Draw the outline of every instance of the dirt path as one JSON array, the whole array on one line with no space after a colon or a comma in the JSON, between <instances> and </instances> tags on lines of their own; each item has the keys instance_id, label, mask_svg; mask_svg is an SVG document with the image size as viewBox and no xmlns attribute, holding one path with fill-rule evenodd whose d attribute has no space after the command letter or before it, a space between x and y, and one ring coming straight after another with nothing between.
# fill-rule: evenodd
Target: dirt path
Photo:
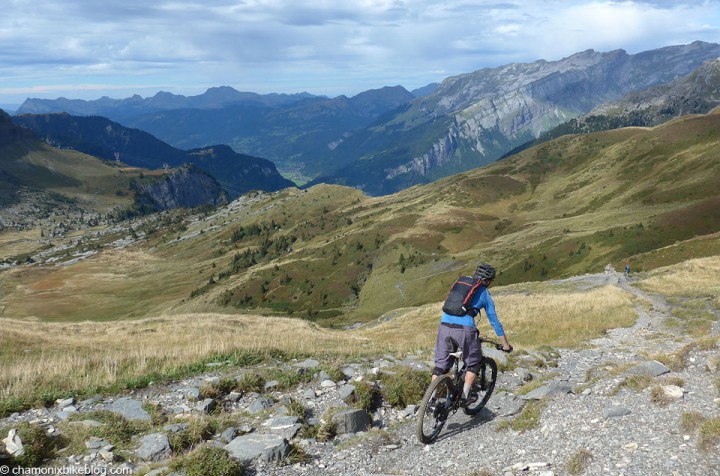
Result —
<instances>
[{"instance_id":1,"label":"dirt path","mask_svg":"<svg viewBox=\"0 0 720 476\"><path fill-rule=\"evenodd\" d=\"M675 354L693 341L690 337L677 335L664 324L671 315L672 307L663 296L646 293L633 285L633 279L616 273L589 275L565 280L587 289L608 285L617 286L639 298L634 326L610 330L606 336L593 340L584 349L560 349L558 358L545 368L530 369L543 384L569 387L574 391L545 398L538 406L541 410L538 424L526 431L498 430L502 422L515 418L527 403L518 393L518 371L501 373L498 389L484 412L474 418L459 413L453 416L436 443L427 446L419 443L414 436L414 420L381 437L368 436L357 443L338 448L329 443L312 445L307 448L314 459L311 464L279 469L259 466L257 474L396 474L400 475L469 474L542 474L546 476L573 474L572 462L586 456L588 463L579 474L598 475L720 475L720 452L716 449L702 450L697 429L684 428L683 415L698 414L706 418L717 417L718 391L715 387L716 378L707 370L706 361L714 351L695 349L688 352L681 367L636 385L631 370L639 364L652 361L654 356ZM658 403L657 393L672 385L682 387L682 398Z\"/></svg>"}]
</instances>

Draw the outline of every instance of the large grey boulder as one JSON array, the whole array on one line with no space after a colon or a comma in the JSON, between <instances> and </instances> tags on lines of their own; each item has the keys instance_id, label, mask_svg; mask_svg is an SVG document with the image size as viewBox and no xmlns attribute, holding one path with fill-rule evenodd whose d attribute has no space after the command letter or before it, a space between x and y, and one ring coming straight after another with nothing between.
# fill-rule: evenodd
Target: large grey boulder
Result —
<instances>
[{"instance_id":1,"label":"large grey boulder","mask_svg":"<svg viewBox=\"0 0 720 476\"><path fill-rule=\"evenodd\" d=\"M290 451L290 446L287 440L283 437L278 435L253 433L245 435L239 436L223 447L230 453L230 456L244 463L248 463L255 459L260 459L264 461L279 461L286 457Z\"/></svg>"},{"instance_id":2,"label":"large grey boulder","mask_svg":"<svg viewBox=\"0 0 720 476\"><path fill-rule=\"evenodd\" d=\"M628 370L627 373L631 375L635 375L649 377L656 377L662 375L671 371L671 369L661 363L657 361L653 360L654 361L647 361L643 362Z\"/></svg>"},{"instance_id":3,"label":"large grey boulder","mask_svg":"<svg viewBox=\"0 0 720 476\"><path fill-rule=\"evenodd\" d=\"M256 414L267 410L272 407L273 401L268 398L262 397L253 401L248 408L248 411L253 414Z\"/></svg>"},{"instance_id":4,"label":"large grey boulder","mask_svg":"<svg viewBox=\"0 0 720 476\"><path fill-rule=\"evenodd\" d=\"M496 349L492 347L483 346L482 350L483 356L491 358L494 360L500 365L506 365L508 362L508 358L506 353Z\"/></svg>"},{"instance_id":5,"label":"large grey boulder","mask_svg":"<svg viewBox=\"0 0 720 476\"><path fill-rule=\"evenodd\" d=\"M106 406L106 410L108 410L119 414L127 420L131 421L135 420L142 421L151 421L151 417L149 413L143 409L141 401L123 397L116 400Z\"/></svg>"},{"instance_id":6,"label":"large grey boulder","mask_svg":"<svg viewBox=\"0 0 720 476\"><path fill-rule=\"evenodd\" d=\"M548 396L561 395L571 393L572 390L570 386L563 384L551 384L542 386L535 389L525 395L522 395L521 398L525 400L538 400Z\"/></svg>"},{"instance_id":7,"label":"large grey boulder","mask_svg":"<svg viewBox=\"0 0 720 476\"><path fill-rule=\"evenodd\" d=\"M171 452L170 444L167 435L160 433L156 433L143 436L140 441L140 445L135 454L142 460L147 461L161 461L170 456Z\"/></svg>"},{"instance_id":8,"label":"large grey boulder","mask_svg":"<svg viewBox=\"0 0 720 476\"><path fill-rule=\"evenodd\" d=\"M359 432L366 431L372 426L372 418L366 411L359 409L349 409L338 412L331 418L335 426L337 434L355 433Z\"/></svg>"},{"instance_id":9,"label":"large grey boulder","mask_svg":"<svg viewBox=\"0 0 720 476\"><path fill-rule=\"evenodd\" d=\"M295 437L295 436L302 427L299 416L283 416L269 419L262 424L267 427L268 427L270 431L289 440Z\"/></svg>"}]
</instances>

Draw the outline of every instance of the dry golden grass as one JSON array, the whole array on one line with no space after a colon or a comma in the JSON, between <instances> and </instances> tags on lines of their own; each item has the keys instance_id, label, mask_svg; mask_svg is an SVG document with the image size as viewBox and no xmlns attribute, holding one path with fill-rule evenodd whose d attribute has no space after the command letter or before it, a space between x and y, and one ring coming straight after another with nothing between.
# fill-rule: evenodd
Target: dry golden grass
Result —
<instances>
[{"instance_id":1,"label":"dry golden grass","mask_svg":"<svg viewBox=\"0 0 720 476\"><path fill-rule=\"evenodd\" d=\"M532 294L502 294L501 288L494 298L500 319L512 344L524 347L544 346L572 347L592 338L600 336L608 329L632 325L636 317L633 300L629 294L615 287L608 286L584 292L555 292L549 289L544 292ZM413 351L419 349L428 349L434 346L441 302L409 310L391 321L357 332L375 342L381 342L398 351ZM481 317L476 320L482 334L493 336L492 330L485 318Z\"/></svg>"},{"instance_id":2,"label":"dry golden grass","mask_svg":"<svg viewBox=\"0 0 720 476\"><path fill-rule=\"evenodd\" d=\"M690 260L674 265L657 269L649 273L648 277L640 282L638 286L645 290L672 296L715 296L715 306L720 308L720 260L720 256L710 257Z\"/></svg>"},{"instance_id":3,"label":"dry golden grass","mask_svg":"<svg viewBox=\"0 0 720 476\"><path fill-rule=\"evenodd\" d=\"M296 319L206 314L197 314L128 321L105 322L57 323L2 319L3 332L0 338L0 357L4 363L0 371L0 398L16 397L26 398L42 388L62 388L72 391L111 385L119 379L128 379L152 373L163 372L196 362L214 354L224 354L239 350L263 352L275 349L290 353L337 354L378 350L366 339L353 334L319 328L313 324Z\"/></svg>"},{"instance_id":4,"label":"dry golden grass","mask_svg":"<svg viewBox=\"0 0 720 476\"><path fill-rule=\"evenodd\" d=\"M264 353L275 350L291 354L325 357L378 355L387 352L402 355L417 351L430 351L434 346L440 308L440 303L398 311L398 318L353 331L330 330L300 319L216 314L189 314L138 320L102 322L59 323L9 319L2 319L3 332L0 338L0 357L4 364L0 370L0 398L30 399L45 389L58 389L72 393L85 391L90 388L107 388L118 382L149 375L162 375L218 354L226 355L236 351ZM575 345L602 334L608 328L630 325L635 317L631 297L616 288L607 287L585 292L551 291L529 295L497 293L496 303L511 342L519 347ZM493 334L485 319L481 318L479 325L482 333Z\"/></svg>"}]
</instances>

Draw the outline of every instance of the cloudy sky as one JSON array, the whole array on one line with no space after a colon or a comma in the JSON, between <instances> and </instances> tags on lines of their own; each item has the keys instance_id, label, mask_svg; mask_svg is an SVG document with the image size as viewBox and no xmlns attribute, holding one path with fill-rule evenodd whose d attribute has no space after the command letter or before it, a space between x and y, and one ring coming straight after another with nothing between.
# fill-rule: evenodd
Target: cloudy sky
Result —
<instances>
[{"instance_id":1,"label":"cloudy sky","mask_svg":"<svg viewBox=\"0 0 720 476\"><path fill-rule=\"evenodd\" d=\"M400 84L411 90L453 75L514 62L532 62L539 59L556 60L590 48L603 52L621 48L630 53L695 41L720 42L720 1L638 1L538 0L527 1L441 0L0 0L0 105L20 104L26 97L95 99L104 96L123 98L136 93L148 98L161 90L195 96L214 86L231 86L240 91L293 93L304 91L333 97L342 94L350 96L366 90Z\"/></svg>"}]
</instances>

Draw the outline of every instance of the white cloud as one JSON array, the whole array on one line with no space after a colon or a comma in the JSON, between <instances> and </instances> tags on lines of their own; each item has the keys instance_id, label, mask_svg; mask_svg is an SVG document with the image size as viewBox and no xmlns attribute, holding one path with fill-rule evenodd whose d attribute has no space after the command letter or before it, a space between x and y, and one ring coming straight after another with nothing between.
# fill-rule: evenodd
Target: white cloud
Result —
<instances>
[{"instance_id":1,"label":"white cloud","mask_svg":"<svg viewBox=\"0 0 720 476\"><path fill-rule=\"evenodd\" d=\"M307 90L319 94L351 94L396 83L412 88L453 75L508 63L558 59L589 48L605 51L622 48L631 53L698 40L717 41L720 24L719 1L600 1L538 0L534 1L436 0L231 0L103 0L11 0L0 21L0 74L6 87L0 90L0 102L25 99L8 91L26 91L29 96L41 85L106 84L108 92L165 84L161 89L197 94L212 86L225 85L258 92Z\"/></svg>"}]
</instances>

